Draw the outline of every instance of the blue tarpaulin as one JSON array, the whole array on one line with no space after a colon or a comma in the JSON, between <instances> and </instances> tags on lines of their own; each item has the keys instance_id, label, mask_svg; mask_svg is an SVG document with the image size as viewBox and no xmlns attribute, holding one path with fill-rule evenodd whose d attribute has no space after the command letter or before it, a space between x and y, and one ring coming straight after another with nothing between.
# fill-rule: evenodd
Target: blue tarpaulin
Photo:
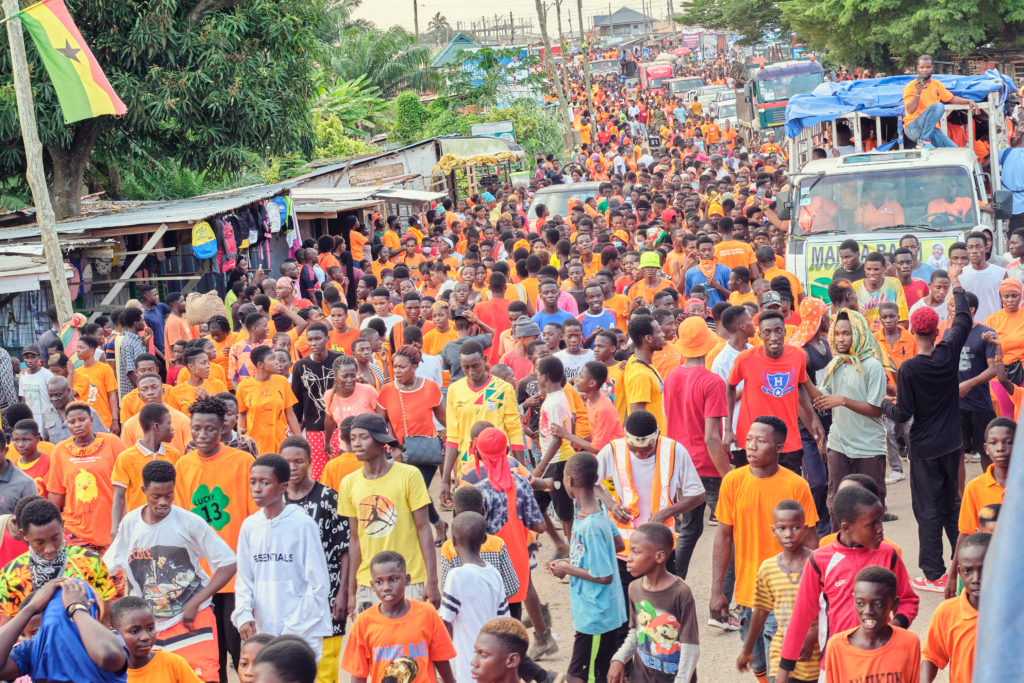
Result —
<instances>
[{"instance_id":1,"label":"blue tarpaulin","mask_svg":"<svg viewBox=\"0 0 1024 683\"><path fill-rule=\"evenodd\" d=\"M817 86L812 93L793 96L787 104L785 130L787 137L795 138L803 129L825 121L832 121L841 116L856 111L869 116L902 116L904 109L902 93L906 85L916 79L916 74L881 78L844 81L836 83L827 81ZM981 102L992 92L1000 92L1000 104L1004 103L1009 92L1016 92L1016 88L1010 78L995 70L987 70L984 75L974 76L939 75L932 76L954 95Z\"/></svg>"}]
</instances>

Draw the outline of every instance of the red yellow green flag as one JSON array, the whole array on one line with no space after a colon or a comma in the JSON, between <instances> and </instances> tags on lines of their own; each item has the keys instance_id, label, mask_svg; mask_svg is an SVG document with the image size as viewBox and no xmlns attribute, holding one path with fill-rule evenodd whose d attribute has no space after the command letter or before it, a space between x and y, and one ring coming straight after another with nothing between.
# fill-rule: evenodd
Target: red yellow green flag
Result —
<instances>
[{"instance_id":1,"label":"red yellow green flag","mask_svg":"<svg viewBox=\"0 0 1024 683\"><path fill-rule=\"evenodd\" d=\"M119 99L74 23L63 0L45 0L29 7L20 13L19 17L35 44L56 91L66 123L70 123L106 114L123 115L127 110L125 104Z\"/></svg>"}]
</instances>

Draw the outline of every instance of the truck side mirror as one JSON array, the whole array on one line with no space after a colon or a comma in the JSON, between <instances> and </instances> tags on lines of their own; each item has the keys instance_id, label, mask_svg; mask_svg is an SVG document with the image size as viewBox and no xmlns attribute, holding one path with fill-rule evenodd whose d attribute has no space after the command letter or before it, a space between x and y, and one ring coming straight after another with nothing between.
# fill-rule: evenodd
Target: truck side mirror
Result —
<instances>
[{"instance_id":1,"label":"truck side mirror","mask_svg":"<svg viewBox=\"0 0 1024 683\"><path fill-rule=\"evenodd\" d=\"M776 204L777 214L780 220L785 221L789 221L791 217L792 202L791 201L791 190L781 190L776 195Z\"/></svg>"},{"instance_id":2,"label":"truck side mirror","mask_svg":"<svg viewBox=\"0 0 1024 683\"><path fill-rule=\"evenodd\" d=\"M752 85L748 83L744 87L744 102L748 103L752 102L753 93L752 92Z\"/></svg>"},{"instance_id":3,"label":"truck side mirror","mask_svg":"<svg viewBox=\"0 0 1024 683\"><path fill-rule=\"evenodd\" d=\"M1011 218L1013 209L1013 193L1009 190L996 190L993 194L992 209L993 207L994 217L998 220L1007 220Z\"/></svg>"}]
</instances>

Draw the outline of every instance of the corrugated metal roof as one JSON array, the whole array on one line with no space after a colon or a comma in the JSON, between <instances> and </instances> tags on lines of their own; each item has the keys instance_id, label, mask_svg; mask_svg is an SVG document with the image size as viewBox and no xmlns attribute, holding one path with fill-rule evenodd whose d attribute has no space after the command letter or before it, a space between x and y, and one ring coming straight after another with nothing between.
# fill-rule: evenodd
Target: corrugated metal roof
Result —
<instances>
[{"instance_id":1,"label":"corrugated metal roof","mask_svg":"<svg viewBox=\"0 0 1024 683\"><path fill-rule=\"evenodd\" d=\"M378 205L379 200L373 199L367 200L326 200L299 202L295 202L295 211L301 220L303 214L320 213L328 213L342 211L349 211Z\"/></svg>"}]
</instances>

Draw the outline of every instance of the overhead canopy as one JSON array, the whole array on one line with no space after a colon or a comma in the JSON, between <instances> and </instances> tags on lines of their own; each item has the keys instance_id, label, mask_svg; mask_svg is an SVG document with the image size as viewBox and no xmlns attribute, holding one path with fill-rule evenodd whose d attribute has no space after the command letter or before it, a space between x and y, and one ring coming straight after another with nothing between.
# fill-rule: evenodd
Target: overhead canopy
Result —
<instances>
[{"instance_id":1,"label":"overhead canopy","mask_svg":"<svg viewBox=\"0 0 1024 683\"><path fill-rule=\"evenodd\" d=\"M787 104L785 129L786 135L792 138L798 136L802 129L855 112L870 116L902 116L904 112L903 89L917 77L912 75L905 75L881 78L845 81L837 83L826 81L817 86L812 93L793 96ZM933 76L954 95L978 102L987 98L991 92L1000 93L1000 105L1004 103L1009 93L1017 91L1011 79L996 70L987 70L984 75L973 76L937 75Z\"/></svg>"},{"instance_id":2,"label":"overhead canopy","mask_svg":"<svg viewBox=\"0 0 1024 683\"><path fill-rule=\"evenodd\" d=\"M450 172L453 168L467 164L488 165L496 165L510 161L522 159L525 155L523 148L519 145L497 137L482 136L466 137L453 136L440 139L442 156L434 168L433 173Z\"/></svg>"},{"instance_id":3,"label":"overhead canopy","mask_svg":"<svg viewBox=\"0 0 1024 683\"><path fill-rule=\"evenodd\" d=\"M50 279L48 268L45 257L41 256L0 254L0 295L39 290L39 282ZM64 262L64 273L69 282L76 272L68 264Z\"/></svg>"}]
</instances>

